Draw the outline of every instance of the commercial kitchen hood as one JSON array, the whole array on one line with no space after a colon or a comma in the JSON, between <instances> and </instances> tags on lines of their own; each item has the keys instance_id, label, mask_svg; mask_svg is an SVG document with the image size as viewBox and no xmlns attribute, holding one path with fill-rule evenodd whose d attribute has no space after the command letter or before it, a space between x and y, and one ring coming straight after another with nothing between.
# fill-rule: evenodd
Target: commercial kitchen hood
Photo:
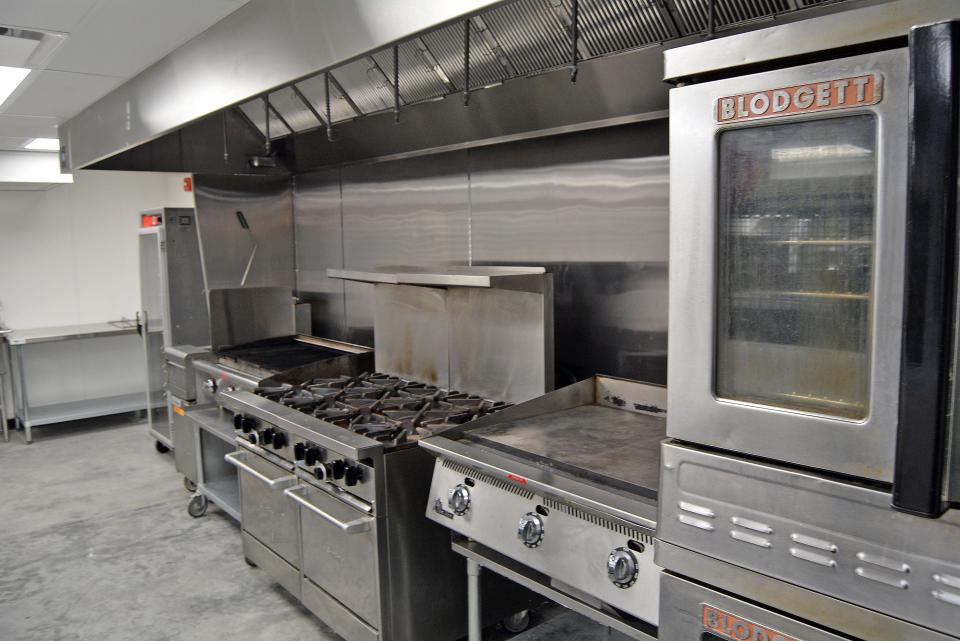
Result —
<instances>
[{"instance_id":1,"label":"commercial kitchen hood","mask_svg":"<svg viewBox=\"0 0 960 641\"><path fill-rule=\"evenodd\" d=\"M179 167L129 167L195 171L183 158L189 148L217 148L228 154L228 121L243 121L248 131L238 135L258 137L268 153L277 151L266 140L307 137L304 153L326 146L356 147L310 159L311 168L422 147L432 135L422 117L400 134L408 140L384 148L385 124L415 106L436 124L459 119L450 111L455 103L468 102L472 92L492 87L510 87L478 108L487 110L469 123L456 122L457 134L438 137L438 145L582 123L646 113L664 117L667 89L662 84L662 48L723 35L826 12L881 3L888 0L508 0L460 0L444 2L338 0L320 3L309 0L255 0L151 67L60 127L64 168L83 168L197 122L222 137L219 144L195 137L170 142L166 149L132 161L143 166L160 158ZM545 104L560 99L559 105L573 104L548 85L545 96L515 80L569 68L569 74L553 74L569 84L581 62L591 64L596 79L584 78L567 94L579 93L582 104L568 114L540 114L558 108ZM599 64L614 55L634 51L637 64ZM369 134L352 124L378 114ZM496 126L490 126L492 110L503 110L503 104L522 113L496 115ZM278 145L282 153L292 154L295 144ZM223 126L208 117L222 111ZM373 145L357 139L362 136L377 138ZM238 172L224 159L226 174ZM349 132L340 139L330 128ZM128 168L114 163L103 168Z\"/></svg>"}]
</instances>

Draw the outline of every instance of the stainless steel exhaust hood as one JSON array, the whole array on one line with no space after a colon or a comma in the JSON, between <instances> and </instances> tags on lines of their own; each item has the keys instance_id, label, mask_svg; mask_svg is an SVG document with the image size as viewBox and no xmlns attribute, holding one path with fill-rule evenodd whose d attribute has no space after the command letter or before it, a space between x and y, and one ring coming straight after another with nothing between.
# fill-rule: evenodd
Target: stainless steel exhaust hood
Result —
<instances>
[{"instance_id":1,"label":"stainless steel exhaust hood","mask_svg":"<svg viewBox=\"0 0 960 641\"><path fill-rule=\"evenodd\" d=\"M85 166L154 139L202 117L321 70L339 65L356 57L497 3L490 0L446 0L437 3L412 0L253 0L97 102L60 127L63 167L73 169Z\"/></svg>"},{"instance_id":2,"label":"stainless steel exhaust hood","mask_svg":"<svg viewBox=\"0 0 960 641\"><path fill-rule=\"evenodd\" d=\"M887 0L513 0L506 2L463 0L443 2L338 0L319 3L312 0L255 0L77 116L61 128L64 168L80 168L156 138L211 113L236 105L240 114L265 137L277 139L461 93L468 93L515 79L569 67L573 73L578 63L655 45L671 45L738 31L769 20L798 18L816 7L834 11L833 5L862 6ZM654 86L661 77L638 77L634 81Z\"/></svg>"}]
</instances>

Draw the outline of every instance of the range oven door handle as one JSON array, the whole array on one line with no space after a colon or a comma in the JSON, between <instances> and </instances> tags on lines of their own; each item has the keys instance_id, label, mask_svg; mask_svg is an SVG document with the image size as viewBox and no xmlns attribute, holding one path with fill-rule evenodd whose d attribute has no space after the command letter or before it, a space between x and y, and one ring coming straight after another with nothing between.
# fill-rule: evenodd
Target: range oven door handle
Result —
<instances>
[{"instance_id":1,"label":"range oven door handle","mask_svg":"<svg viewBox=\"0 0 960 641\"><path fill-rule=\"evenodd\" d=\"M346 534L357 534L367 532L371 529L374 517L364 516L348 521L343 521L339 519L315 505L299 494L305 489L302 486L297 488L291 488L284 490L284 494L296 502L301 506L338 528Z\"/></svg>"},{"instance_id":2,"label":"range oven door handle","mask_svg":"<svg viewBox=\"0 0 960 641\"><path fill-rule=\"evenodd\" d=\"M941 517L947 506L944 497L947 452L952 399L951 366L954 353L957 281L957 195L958 173L957 141L960 130L958 107L960 92L960 22L952 21L914 28L910 34L910 94L904 288L898 428L895 458L893 504L896 509L928 518Z\"/></svg>"},{"instance_id":3,"label":"range oven door handle","mask_svg":"<svg viewBox=\"0 0 960 641\"><path fill-rule=\"evenodd\" d=\"M248 454L244 452L227 453L224 457L225 461L262 482L272 490L281 490L297 483L297 479L295 475L286 475L272 479L258 471L246 463Z\"/></svg>"}]
</instances>

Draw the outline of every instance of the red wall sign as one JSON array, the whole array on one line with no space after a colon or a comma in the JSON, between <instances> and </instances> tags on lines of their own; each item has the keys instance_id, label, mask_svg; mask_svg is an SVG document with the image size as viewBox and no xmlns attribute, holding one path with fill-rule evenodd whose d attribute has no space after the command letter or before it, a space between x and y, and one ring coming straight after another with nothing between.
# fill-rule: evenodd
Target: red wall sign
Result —
<instances>
[{"instance_id":1,"label":"red wall sign","mask_svg":"<svg viewBox=\"0 0 960 641\"><path fill-rule=\"evenodd\" d=\"M856 107L875 104L882 99L882 81L878 73L779 88L722 97L716 101L715 118L718 123L742 122L748 120Z\"/></svg>"}]
</instances>

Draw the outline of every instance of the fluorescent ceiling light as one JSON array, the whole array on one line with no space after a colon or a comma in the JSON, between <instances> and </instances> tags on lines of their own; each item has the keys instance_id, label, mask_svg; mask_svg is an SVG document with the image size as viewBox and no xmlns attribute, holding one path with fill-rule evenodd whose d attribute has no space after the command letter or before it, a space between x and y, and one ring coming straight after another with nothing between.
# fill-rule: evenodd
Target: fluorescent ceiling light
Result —
<instances>
[{"instance_id":1,"label":"fluorescent ceiling light","mask_svg":"<svg viewBox=\"0 0 960 641\"><path fill-rule=\"evenodd\" d=\"M60 151L60 141L56 138L35 138L23 147L26 149L40 151Z\"/></svg>"},{"instance_id":2,"label":"fluorescent ceiling light","mask_svg":"<svg viewBox=\"0 0 960 641\"><path fill-rule=\"evenodd\" d=\"M17 67L0 66L0 104L1 106L19 86L30 72L31 70Z\"/></svg>"}]
</instances>

